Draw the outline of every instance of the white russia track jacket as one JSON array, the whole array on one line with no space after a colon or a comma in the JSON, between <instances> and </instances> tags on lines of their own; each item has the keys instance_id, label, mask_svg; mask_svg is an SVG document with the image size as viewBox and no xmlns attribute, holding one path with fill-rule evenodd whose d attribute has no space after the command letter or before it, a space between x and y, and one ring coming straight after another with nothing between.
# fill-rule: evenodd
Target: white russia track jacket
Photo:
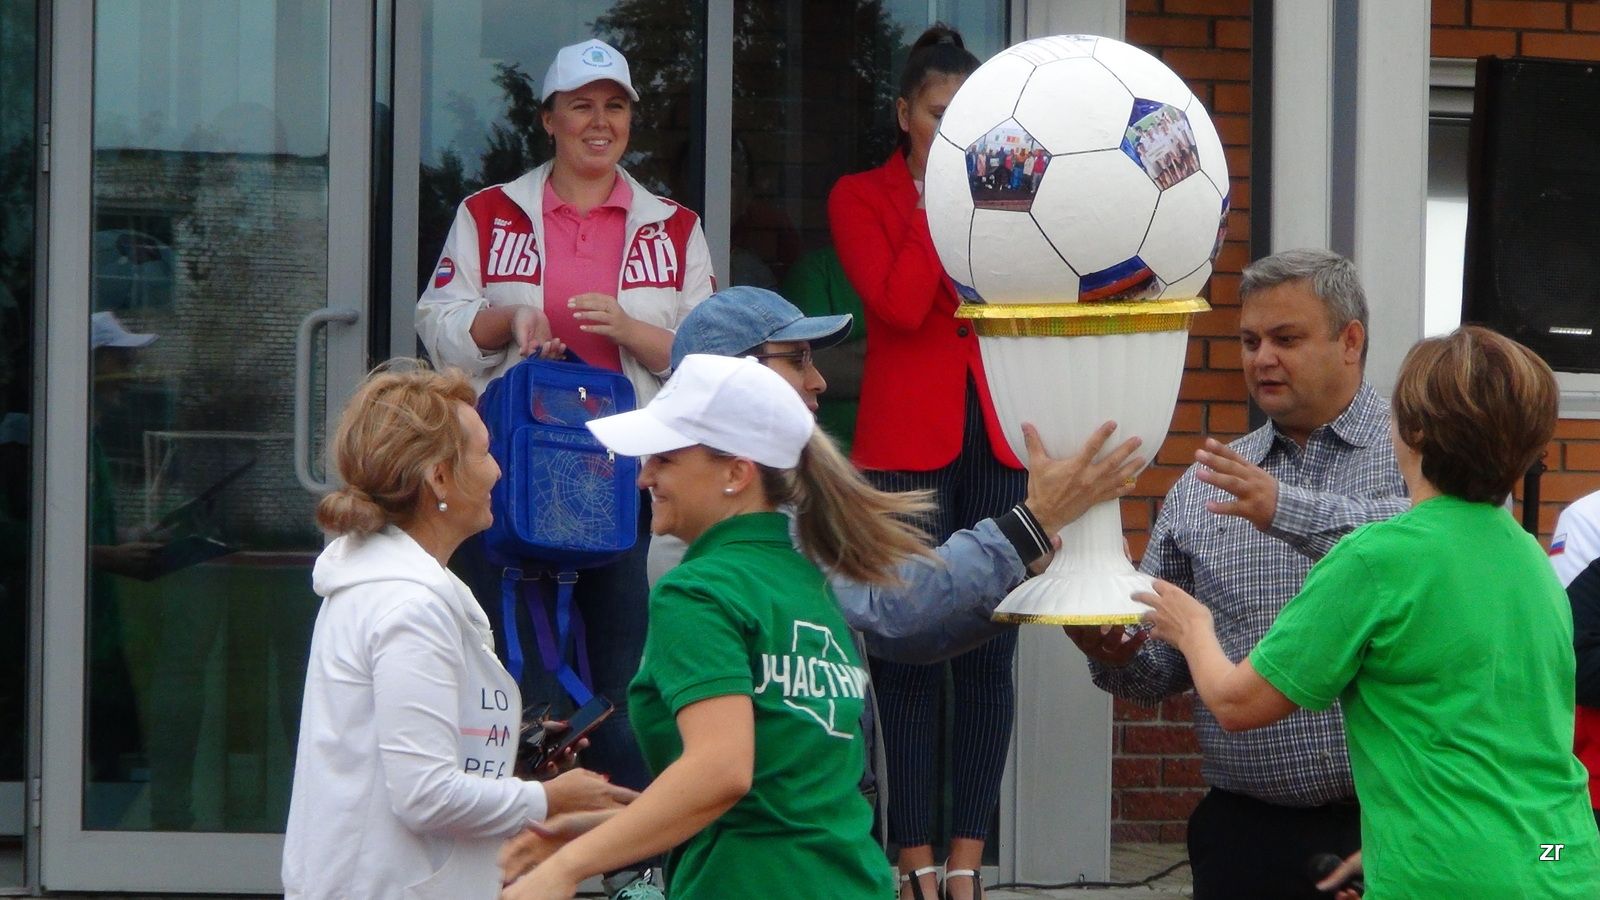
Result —
<instances>
[{"instance_id":1,"label":"white russia track jacket","mask_svg":"<svg viewBox=\"0 0 1600 900\"><path fill-rule=\"evenodd\" d=\"M415 328L434 363L462 368L478 391L522 359L513 349L484 353L470 337L472 320L484 306L535 305L543 309L544 249L542 198L551 163L546 163L510 182L485 188L461 202L432 279L418 302ZM627 315L674 332L688 312L715 290L708 246L697 216L691 210L654 195L619 167L618 173L632 188L632 202L626 218L626 250L615 296ZM640 408L648 403L670 371L651 372L624 350L621 354L624 373L633 384Z\"/></svg>"}]
</instances>

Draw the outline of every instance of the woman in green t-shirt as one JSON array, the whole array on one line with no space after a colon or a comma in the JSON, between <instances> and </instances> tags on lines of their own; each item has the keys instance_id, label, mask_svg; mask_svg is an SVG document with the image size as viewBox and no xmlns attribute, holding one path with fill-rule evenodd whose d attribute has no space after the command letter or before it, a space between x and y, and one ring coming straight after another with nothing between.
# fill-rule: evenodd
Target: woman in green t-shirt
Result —
<instances>
[{"instance_id":1,"label":"woman in green t-shirt","mask_svg":"<svg viewBox=\"0 0 1600 900\"><path fill-rule=\"evenodd\" d=\"M1393 445L1413 503L1409 512L1353 531L1312 569L1301 591L1247 658L1235 665L1220 649L1208 609L1168 583L1139 598L1155 606L1153 635L1184 652L1200 696L1225 729L1246 730L1279 720L1298 708L1343 707L1360 813L1367 898L1600 898L1600 836L1588 807L1584 769L1573 755L1575 662L1570 607L1536 539L1522 531L1503 506L1515 483L1546 448L1555 427L1558 391L1550 368L1525 347L1486 329L1469 326L1415 345L1403 363L1394 394Z\"/></svg>"},{"instance_id":2,"label":"woman in green t-shirt","mask_svg":"<svg viewBox=\"0 0 1600 900\"><path fill-rule=\"evenodd\" d=\"M644 659L627 698L632 723L655 779L625 814L546 830L562 837L593 827L565 844L551 836L542 849L555 851L506 889L506 900L571 897L582 879L669 850L666 891L675 900L769 897L887 900L894 895L891 870L871 832L872 810L858 789L866 751L860 725L868 678L837 602L815 560L854 579L883 583L908 557L927 553L924 535L905 522L928 507L926 495L877 492L855 473L784 378L754 360L691 354L646 408L589 423L598 438L617 453L647 457L639 482L652 493L652 529L679 537L690 545L683 561L652 589ZM507 857L508 876L515 874L539 842L522 841ZM800 546L795 548L782 507L793 507Z\"/></svg>"}]
</instances>

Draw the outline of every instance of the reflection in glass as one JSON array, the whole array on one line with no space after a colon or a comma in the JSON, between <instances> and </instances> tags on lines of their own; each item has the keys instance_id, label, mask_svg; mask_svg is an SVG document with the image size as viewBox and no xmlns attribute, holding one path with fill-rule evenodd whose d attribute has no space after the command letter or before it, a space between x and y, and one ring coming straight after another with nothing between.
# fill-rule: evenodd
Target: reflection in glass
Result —
<instances>
[{"instance_id":1,"label":"reflection in glass","mask_svg":"<svg viewBox=\"0 0 1600 900\"><path fill-rule=\"evenodd\" d=\"M28 3L0 3L0 470L6 474L0 480L0 886L23 883L22 865L27 704L28 617L33 474L31 468L35 223L35 113L37 48L35 6Z\"/></svg>"},{"instance_id":2,"label":"reflection in glass","mask_svg":"<svg viewBox=\"0 0 1600 900\"><path fill-rule=\"evenodd\" d=\"M305 653L316 605L307 570L322 542L312 523L313 498L297 486L290 454L295 330L303 315L327 303L328 0L102 0L96 6L92 267L87 676L84 827L94 830L280 831L286 814Z\"/></svg>"},{"instance_id":3,"label":"reflection in glass","mask_svg":"<svg viewBox=\"0 0 1600 900\"><path fill-rule=\"evenodd\" d=\"M431 276L459 202L484 186L513 180L551 157L551 144L539 120L539 95L546 69L559 48L595 36L611 44L628 59L632 81L642 97L634 109L629 147L620 164L652 192L676 200L703 215L705 4L665 0L582 0L570 3L528 3L517 0L425 0L423 19L423 92L417 292ZM538 27L528 25L536 15Z\"/></svg>"},{"instance_id":4,"label":"reflection in glass","mask_svg":"<svg viewBox=\"0 0 1600 900\"><path fill-rule=\"evenodd\" d=\"M830 246L826 209L827 194L839 176L881 165L897 144L895 105L899 78L913 41L936 19L961 30L966 47L982 60L1006 47L1007 2L956 2L952 0L849 0L830 4L795 0L735 0L733 79L732 266L729 283L777 287L803 254ZM813 282L828 268L817 262Z\"/></svg>"}]
</instances>

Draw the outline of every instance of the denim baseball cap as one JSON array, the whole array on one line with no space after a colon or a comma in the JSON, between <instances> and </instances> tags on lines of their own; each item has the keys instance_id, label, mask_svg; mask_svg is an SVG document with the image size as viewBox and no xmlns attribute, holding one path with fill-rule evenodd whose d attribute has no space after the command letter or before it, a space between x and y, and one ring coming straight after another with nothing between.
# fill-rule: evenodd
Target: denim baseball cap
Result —
<instances>
[{"instance_id":1,"label":"denim baseball cap","mask_svg":"<svg viewBox=\"0 0 1600 900\"><path fill-rule=\"evenodd\" d=\"M813 349L823 349L839 343L849 335L853 320L850 314L809 317L774 291L748 286L734 286L715 293L696 306L678 327L671 349L671 364L675 369L689 354L739 355L768 342L808 342Z\"/></svg>"}]
</instances>

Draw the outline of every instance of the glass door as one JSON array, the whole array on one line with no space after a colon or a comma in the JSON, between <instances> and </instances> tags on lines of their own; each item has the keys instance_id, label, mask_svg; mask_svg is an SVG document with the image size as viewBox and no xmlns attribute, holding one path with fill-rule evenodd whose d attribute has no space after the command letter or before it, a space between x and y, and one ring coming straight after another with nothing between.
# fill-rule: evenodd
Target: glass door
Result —
<instances>
[{"instance_id":1,"label":"glass door","mask_svg":"<svg viewBox=\"0 0 1600 900\"><path fill-rule=\"evenodd\" d=\"M38 49L37 10L33 2L0 3L0 470L6 474L0 481L0 889L25 884L26 768L29 732L28 673L31 656L30 609L36 573L31 563L32 527L35 518L33 417L35 344L35 278L38 126L36 112Z\"/></svg>"},{"instance_id":2,"label":"glass door","mask_svg":"<svg viewBox=\"0 0 1600 900\"><path fill-rule=\"evenodd\" d=\"M312 520L315 492L327 477L320 463L322 435L366 367L373 5L325 0L102 0L54 6L48 336L46 587L42 875L45 888L138 891L277 892L305 658L317 605L308 572L323 541Z\"/></svg>"}]
</instances>

